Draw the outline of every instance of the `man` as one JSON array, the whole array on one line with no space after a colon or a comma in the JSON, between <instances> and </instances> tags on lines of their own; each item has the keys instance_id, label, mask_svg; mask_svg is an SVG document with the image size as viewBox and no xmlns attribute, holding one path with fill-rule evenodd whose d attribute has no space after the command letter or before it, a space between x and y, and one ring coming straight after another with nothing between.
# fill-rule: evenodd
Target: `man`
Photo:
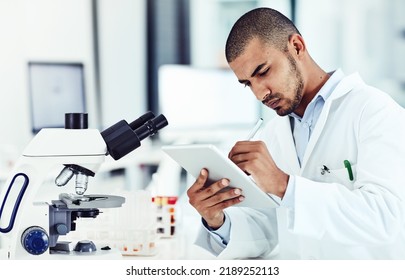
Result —
<instances>
[{"instance_id":1,"label":"man","mask_svg":"<svg viewBox=\"0 0 405 280\"><path fill-rule=\"evenodd\" d=\"M201 214L203 226L196 243L220 258L249 258L253 257L291 259L405 259L405 112L386 94L365 84L357 73L346 77L340 69L328 74L316 64L309 54L304 40L292 22L277 11L267 8L258 8L243 15L235 24L230 32L226 45L226 55L228 63L240 82L251 89L257 99L279 114L267 124L261 136L262 141L241 141L236 143L229 153L229 158L243 170L251 176L262 190L280 198L280 207L265 209L235 207L243 198L243 193L237 188L224 192L218 192L231 183L225 178L210 185L205 184L209 174L204 169L187 192L190 203Z\"/></svg>"}]
</instances>

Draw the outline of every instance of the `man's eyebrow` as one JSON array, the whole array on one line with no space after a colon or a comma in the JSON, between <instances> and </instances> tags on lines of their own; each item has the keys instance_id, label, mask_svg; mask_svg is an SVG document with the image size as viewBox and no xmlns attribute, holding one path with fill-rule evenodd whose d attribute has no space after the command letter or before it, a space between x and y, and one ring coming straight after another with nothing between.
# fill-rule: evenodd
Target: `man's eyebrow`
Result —
<instances>
[{"instance_id":1,"label":"man's eyebrow","mask_svg":"<svg viewBox=\"0 0 405 280\"><path fill-rule=\"evenodd\" d=\"M263 63L259 65L258 65L254 71L252 72L251 77L254 77L266 64L267 63Z\"/></svg>"},{"instance_id":2,"label":"man's eyebrow","mask_svg":"<svg viewBox=\"0 0 405 280\"><path fill-rule=\"evenodd\" d=\"M267 63L263 63L259 65L258 65L254 71L252 72L251 77L257 76L256 75L266 64ZM247 81L248 83L248 80L238 80L240 83L245 84L246 84Z\"/></svg>"}]
</instances>

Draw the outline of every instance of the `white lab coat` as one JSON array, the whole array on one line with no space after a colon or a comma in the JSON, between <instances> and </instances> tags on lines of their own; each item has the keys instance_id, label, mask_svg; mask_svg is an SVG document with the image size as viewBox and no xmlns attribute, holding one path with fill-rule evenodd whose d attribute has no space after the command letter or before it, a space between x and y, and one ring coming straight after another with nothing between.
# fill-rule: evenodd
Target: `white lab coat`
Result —
<instances>
[{"instance_id":1,"label":"white lab coat","mask_svg":"<svg viewBox=\"0 0 405 280\"><path fill-rule=\"evenodd\" d=\"M230 241L225 249L217 244L206 229L202 228L195 243L222 259L245 258L312 259L405 259L405 111L386 94L365 84L357 73L344 78L337 86L325 104L307 147L301 168L298 162L288 117L277 117L269 121L262 136L276 164L286 173L295 176L296 184L292 208L280 207L276 209L253 209L238 207L231 207L225 210L231 222ZM350 181L347 169L344 166L344 159L351 162L355 180ZM322 175L321 170L323 164L331 170Z\"/></svg>"}]
</instances>

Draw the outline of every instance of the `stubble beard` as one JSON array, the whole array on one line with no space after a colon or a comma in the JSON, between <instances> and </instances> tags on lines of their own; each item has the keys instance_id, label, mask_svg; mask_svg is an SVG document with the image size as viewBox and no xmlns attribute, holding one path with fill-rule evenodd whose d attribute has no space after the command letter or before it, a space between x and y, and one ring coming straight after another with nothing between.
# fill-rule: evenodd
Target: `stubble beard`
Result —
<instances>
[{"instance_id":1,"label":"stubble beard","mask_svg":"<svg viewBox=\"0 0 405 280\"><path fill-rule=\"evenodd\" d=\"M276 113L280 116L285 116L291 114L298 107L301 102L303 93L302 95L304 85L302 75L297 66L296 62L292 56L288 53L286 56L289 61L289 72L294 78L295 85L293 90L295 93L293 99L285 99L281 93L268 94L264 98L262 103L266 105L266 100L275 98L279 98L286 103L283 107L275 108Z\"/></svg>"}]
</instances>

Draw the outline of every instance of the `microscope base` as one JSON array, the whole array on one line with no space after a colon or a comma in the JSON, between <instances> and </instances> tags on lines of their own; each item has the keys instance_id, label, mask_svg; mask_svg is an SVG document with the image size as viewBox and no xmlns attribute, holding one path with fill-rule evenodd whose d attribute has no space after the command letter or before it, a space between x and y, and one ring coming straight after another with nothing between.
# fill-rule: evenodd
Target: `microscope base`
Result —
<instances>
[{"instance_id":1,"label":"microscope base","mask_svg":"<svg viewBox=\"0 0 405 280\"><path fill-rule=\"evenodd\" d=\"M74 259L89 260L96 260L103 259L107 260L118 259L122 259L123 257L120 251L119 251L115 249L113 249L106 251L102 250L98 250L94 252L85 253L75 252L75 251L59 253L52 253L47 256L50 258L44 258L47 259L54 259L59 260L57 259L66 260Z\"/></svg>"}]
</instances>

